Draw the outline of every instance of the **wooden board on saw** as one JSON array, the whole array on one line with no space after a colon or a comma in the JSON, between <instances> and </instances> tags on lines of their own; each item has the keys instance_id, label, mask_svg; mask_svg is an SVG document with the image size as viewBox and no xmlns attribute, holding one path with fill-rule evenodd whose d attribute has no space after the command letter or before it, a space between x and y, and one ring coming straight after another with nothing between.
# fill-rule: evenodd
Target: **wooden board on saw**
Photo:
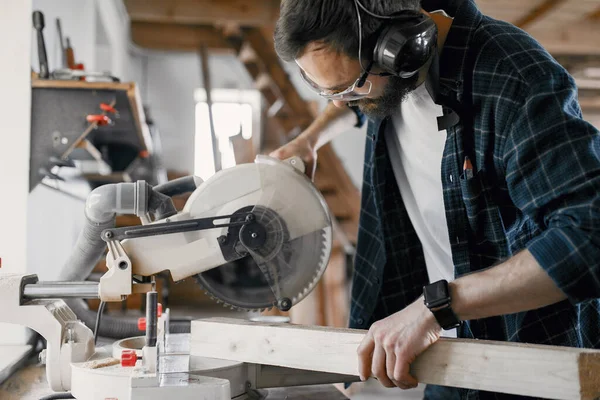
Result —
<instances>
[{"instance_id":1,"label":"wooden board on saw","mask_svg":"<svg viewBox=\"0 0 600 400\"><path fill-rule=\"evenodd\" d=\"M600 396L600 351L553 346L535 345L490 341L442 338L422 354L411 366L411 373L422 383L441 385L555 399L594 399ZM191 342L191 355L207 357L348 375L358 375L358 359L356 351L366 332L362 330L303 326L297 325L256 323L237 319L215 318L213 319L192 321Z\"/></svg>"}]
</instances>

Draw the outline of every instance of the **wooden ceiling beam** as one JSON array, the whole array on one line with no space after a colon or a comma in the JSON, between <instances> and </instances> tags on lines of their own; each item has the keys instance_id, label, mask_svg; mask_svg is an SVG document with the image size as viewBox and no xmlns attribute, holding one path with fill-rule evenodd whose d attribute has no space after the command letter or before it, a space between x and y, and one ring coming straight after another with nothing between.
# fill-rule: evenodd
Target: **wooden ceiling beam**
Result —
<instances>
[{"instance_id":1,"label":"wooden ceiling beam","mask_svg":"<svg viewBox=\"0 0 600 400\"><path fill-rule=\"evenodd\" d=\"M192 51L197 52L200 47L204 46L210 49L226 49L230 48L229 43L224 39L219 30L210 26L191 26L175 24L161 24L145 22L131 22L131 36L133 43L143 48L164 50Z\"/></svg>"},{"instance_id":2,"label":"wooden ceiling beam","mask_svg":"<svg viewBox=\"0 0 600 400\"><path fill-rule=\"evenodd\" d=\"M566 1L567 0L546 0L538 6L534 8L528 13L514 23L517 26L523 29L529 25L543 17L546 14Z\"/></svg>"},{"instance_id":3,"label":"wooden ceiling beam","mask_svg":"<svg viewBox=\"0 0 600 400\"><path fill-rule=\"evenodd\" d=\"M597 9L588 15L588 19L592 20L593 21L600 21L600 7L597 8Z\"/></svg>"},{"instance_id":4,"label":"wooden ceiling beam","mask_svg":"<svg viewBox=\"0 0 600 400\"><path fill-rule=\"evenodd\" d=\"M579 103L583 111L589 111L600 112L600 96L594 97L584 97L580 96L579 99Z\"/></svg>"},{"instance_id":5,"label":"wooden ceiling beam","mask_svg":"<svg viewBox=\"0 0 600 400\"><path fill-rule=\"evenodd\" d=\"M204 24L235 23L244 26L261 26L272 23L276 19L279 12L279 0L262 0L258 1L238 0L124 0L125 5L132 21L187 24L198 25Z\"/></svg>"}]
</instances>

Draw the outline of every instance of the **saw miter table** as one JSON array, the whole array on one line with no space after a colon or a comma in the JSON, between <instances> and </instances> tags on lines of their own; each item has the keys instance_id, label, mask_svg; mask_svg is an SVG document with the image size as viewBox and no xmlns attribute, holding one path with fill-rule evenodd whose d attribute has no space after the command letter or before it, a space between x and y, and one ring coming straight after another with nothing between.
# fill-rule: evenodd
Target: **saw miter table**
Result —
<instances>
[{"instance_id":1,"label":"saw miter table","mask_svg":"<svg viewBox=\"0 0 600 400\"><path fill-rule=\"evenodd\" d=\"M154 275L168 270L175 282L193 276L215 300L235 309L260 310L274 307L287 311L310 293L326 269L332 246L331 219L325 201L305 175L303 163L297 158L281 161L260 155L255 162L223 170L204 182L193 176L153 187L142 181L100 186L89 195L85 210L87 222L59 282L38 282L36 275L0 275L0 302L5 307L1 321L28 326L47 339L47 346L40 358L45 360L47 381L52 391L68 392L79 400L190 399L253 399L265 397L259 389L358 381L357 348L366 331L223 319L193 320L190 334L173 333L174 322L169 309L163 310L157 299ZM415 361L410 370L421 382L558 399L592 399L600 396L600 351L442 338ZM121 339L108 348L96 348L93 333L61 298L96 298L104 302L119 301L134 293L146 293L145 336ZM84 281L107 247L107 270L98 283ZM116 213L138 215L144 225L115 229ZM170 196L193 191L183 210L177 214Z\"/></svg>"}]
</instances>

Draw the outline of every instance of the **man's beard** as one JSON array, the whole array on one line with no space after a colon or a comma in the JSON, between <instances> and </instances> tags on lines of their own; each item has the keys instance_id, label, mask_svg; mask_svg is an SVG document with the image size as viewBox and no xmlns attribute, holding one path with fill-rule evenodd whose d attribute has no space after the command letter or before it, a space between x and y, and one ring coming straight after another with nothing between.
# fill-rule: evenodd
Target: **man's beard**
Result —
<instances>
[{"instance_id":1,"label":"man's beard","mask_svg":"<svg viewBox=\"0 0 600 400\"><path fill-rule=\"evenodd\" d=\"M406 79L394 76L389 77L388 82L381 96L377 98L367 98L349 102L349 106L358 106L362 113L371 118L384 118L396 112L401 102L405 99L407 95L417 87L418 77L418 73L412 77Z\"/></svg>"}]
</instances>

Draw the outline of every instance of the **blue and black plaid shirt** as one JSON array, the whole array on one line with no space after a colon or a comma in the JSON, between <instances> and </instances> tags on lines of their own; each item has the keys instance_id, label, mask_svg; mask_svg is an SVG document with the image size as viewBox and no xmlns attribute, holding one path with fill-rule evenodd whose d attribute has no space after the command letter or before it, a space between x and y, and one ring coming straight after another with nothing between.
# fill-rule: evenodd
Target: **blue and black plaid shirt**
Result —
<instances>
[{"instance_id":1,"label":"blue and black plaid shirt","mask_svg":"<svg viewBox=\"0 0 600 400\"><path fill-rule=\"evenodd\" d=\"M514 26L482 15L471 0L447 10L455 18L440 57L440 90L445 115L453 108L461 117L460 122L448 130L441 166L444 202L456 277L484 269L506 260L526 248L569 299L537 310L465 322L459 330L459 337L593 348L600 348L600 145L599 131L582 119L575 81L534 39ZM384 138L385 125L391 120L369 120L366 144L360 222L352 292L350 327L366 329L375 321L397 312L418 298L428 280L422 247L409 218L397 186ZM462 390L462 397L471 399L502 398L499 394ZM472 160L475 174L466 178L462 171L465 155Z\"/></svg>"}]
</instances>

